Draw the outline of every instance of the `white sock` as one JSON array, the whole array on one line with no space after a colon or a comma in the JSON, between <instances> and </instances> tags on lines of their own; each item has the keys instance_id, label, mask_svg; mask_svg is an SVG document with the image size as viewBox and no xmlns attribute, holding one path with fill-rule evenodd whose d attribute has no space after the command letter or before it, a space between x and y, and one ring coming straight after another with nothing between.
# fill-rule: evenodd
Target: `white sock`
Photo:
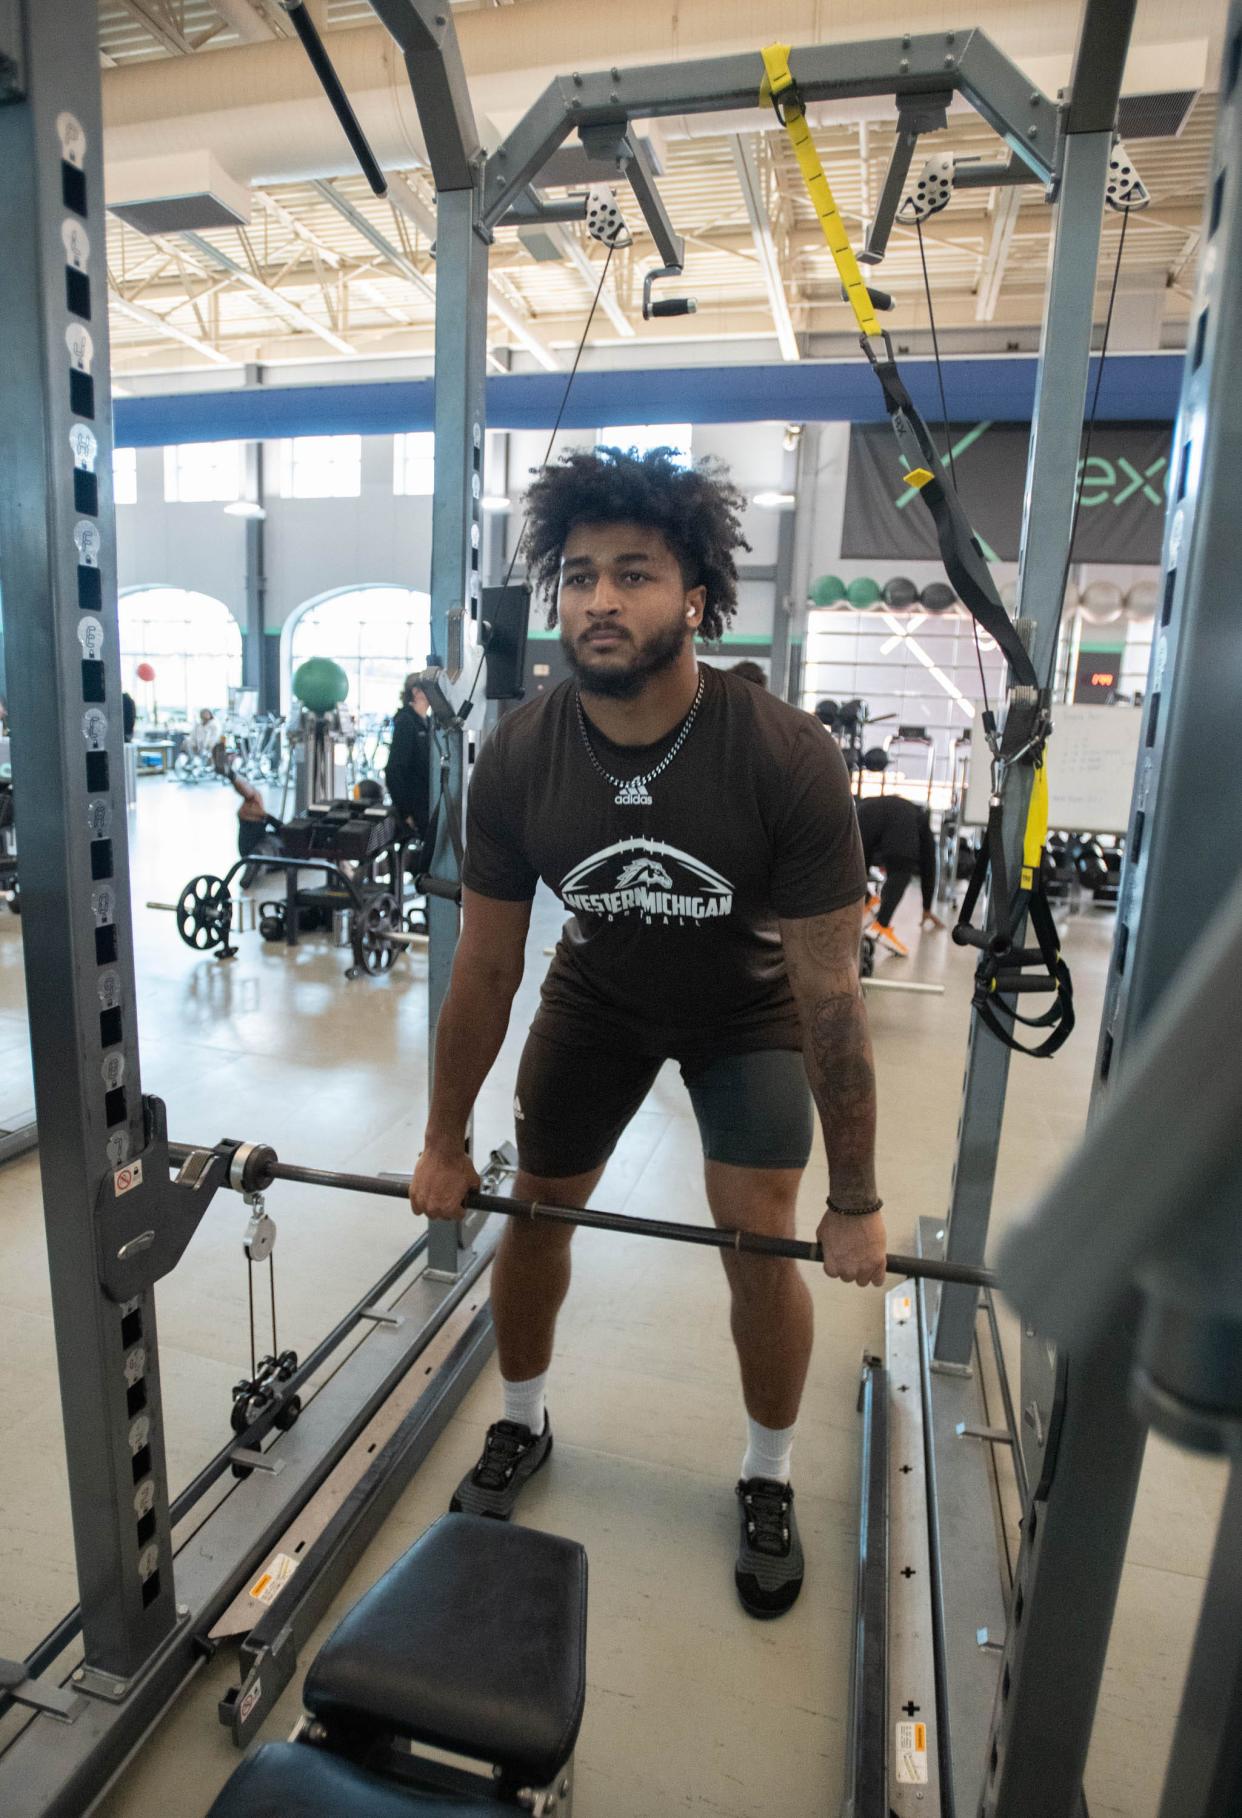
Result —
<instances>
[{"instance_id":1,"label":"white sock","mask_svg":"<svg viewBox=\"0 0 1242 1818\"><path fill-rule=\"evenodd\" d=\"M769 1428L748 1416L748 1445L741 1466L741 1476L743 1480L759 1477L783 1483L790 1481L790 1465L795 1426L779 1429Z\"/></svg>"},{"instance_id":2,"label":"white sock","mask_svg":"<svg viewBox=\"0 0 1242 1818\"><path fill-rule=\"evenodd\" d=\"M504 1409L503 1418L528 1428L536 1438L543 1433L545 1421L545 1394L548 1372L521 1382L511 1382L502 1378Z\"/></svg>"}]
</instances>

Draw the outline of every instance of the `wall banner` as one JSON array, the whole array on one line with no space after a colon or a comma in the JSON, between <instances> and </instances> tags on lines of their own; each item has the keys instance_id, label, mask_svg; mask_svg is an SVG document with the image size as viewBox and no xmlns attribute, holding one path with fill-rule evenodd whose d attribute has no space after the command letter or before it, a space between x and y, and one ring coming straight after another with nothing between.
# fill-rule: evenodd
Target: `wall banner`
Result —
<instances>
[{"instance_id":1,"label":"wall banner","mask_svg":"<svg viewBox=\"0 0 1242 1818\"><path fill-rule=\"evenodd\" d=\"M1170 457L1170 429L1167 423L1096 424L1082 484L1082 503L1074 551L1074 561L1135 564L1159 563L1161 556ZM903 484L901 459L889 423L852 426L841 554L881 560L938 559L934 522L914 489ZM948 426L959 495L989 560L1017 561L1030 431L1028 424L987 422ZM947 472L943 430L933 430Z\"/></svg>"}]
</instances>

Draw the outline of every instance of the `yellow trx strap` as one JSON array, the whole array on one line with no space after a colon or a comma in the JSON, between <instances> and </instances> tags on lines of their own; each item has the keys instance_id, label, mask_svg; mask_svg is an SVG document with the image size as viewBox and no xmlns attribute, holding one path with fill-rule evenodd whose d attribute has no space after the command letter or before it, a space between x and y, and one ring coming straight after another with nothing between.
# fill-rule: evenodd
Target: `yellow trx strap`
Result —
<instances>
[{"instance_id":1,"label":"yellow trx strap","mask_svg":"<svg viewBox=\"0 0 1242 1818\"><path fill-rule=\"evenodd\" d=\"M791 143L829 249L862 334L879 337L882 332L806 120L789 62L791 46L776 42L761 50L766 74L760 93L761 105L774 101Z\"/></svg>"},{"instance_id":2,"label":"yellow trx strap","mask_svg":"<svg viewBox=\"0 0 1242 1818\"><path fill-rule=\"evenodd\" d=\"M1039 869L1048 834L1049 806L1048 776L1045 758L1041 756L1035 764L1029 808L1024 837L1023 862L1020 879L1020 888L1025 891L1031 890L1034 878Z\"/></svg>"}]
</instances>

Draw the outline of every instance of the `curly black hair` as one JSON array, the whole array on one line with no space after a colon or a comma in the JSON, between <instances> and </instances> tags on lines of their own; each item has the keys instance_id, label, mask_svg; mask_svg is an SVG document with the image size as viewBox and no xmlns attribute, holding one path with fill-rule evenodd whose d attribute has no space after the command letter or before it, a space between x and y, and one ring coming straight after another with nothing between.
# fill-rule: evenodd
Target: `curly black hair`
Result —
<instances>
[{"instance_id":1,"label":"curly black hair","mask_svg":"<svg viewBox=\"0 0 1242 1818\"><path fill-rule=\"evenodd\" d=\"M570 453L541 470L528 491L526 503L529 571L537 590L548 602L547 627L557 624L556 593L564 545L574 526L627 521L653 527L662 534L679 563L687 589L702 585L706 590L706 603L698 635L709 643L720 639L737 609L737 576L734 551L751 549L739 526L746 501L722 464L706 458L691 468L679 466L673 447L657 447L640 456L634 450L607 447Z\"/></svg>"}]
</instances>

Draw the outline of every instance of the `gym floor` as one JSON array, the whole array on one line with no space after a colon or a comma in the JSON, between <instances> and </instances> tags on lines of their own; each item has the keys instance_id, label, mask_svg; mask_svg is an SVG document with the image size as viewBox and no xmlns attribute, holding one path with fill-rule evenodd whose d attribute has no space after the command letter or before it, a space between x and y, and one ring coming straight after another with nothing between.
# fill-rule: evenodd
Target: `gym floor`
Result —
<instances>
[{"instance_id":1,"label":"gym floor","mask_svg":"<svg viewBox=\"0 0 1242 1818\"><path fill-rule=\"evenodd\" d=\"M809 1571L802 1600L784 1621L756 1625L739 1610L731 1581L743 1423L720 1266L704 1252L587 1231L575 1242L575 1287L561 1324L549 1399L557 1450L522 1500L521 1520L583 1540L591 1559L588 1689L576 1784L580 1818L649 1818L673 1812L818 1818L838 1808L843 1767L857 1511L859 1352L882 1345L881 1296L819 1282L816 1350L795 1455L794 1479ZM371 1172L411 1167L425 1111L425 954L402 956L387 980L344 980L345 955L315 936L290 954L247 933L231 965L193 955L147 898L170 900L197 870L224 871L235 850L235 799L223 788L144 778L132 823L143 1089L165 1097L173 1139L211 1142L225 1134L271 1141L285 1160ZM1154 1813L1223 1489L1221 1468L1151 1441L1098 1714L1087 1788L1092 1818L1145 1818ZM76 1600L36 1157L0 1168L0 1370L9 1387L0 1410L0 1655L23 1655ZM913 958L882 962L881 974L946 981L945 997L871 994L870 1012L881 1085L881 1173L893 1247L910 1247L917 1216L943 1212L950 1180L966 1030L970 961L942 936L918 938L912 897L899 914ZM222 1193L158 1300L170 1474L174 1493L226 1438L231 1386L249 1363L242 1206ZM272 1191L281 1343L305 1351L411 1239L400 1203L283 1185ZM1080 1002L1080 1031L1055 1063L1014 1062L993 1232L1016 1215L1081 1132L1112 918L1086 910L1066 939ZM97 1810L108 1818L198 1818L237 1762L214 1706L236 1671L227 1648L198 1675L156 1736ZM666 1071L622 1142L599 1188L597 1203L626 1213L706 1220L695 1125L675 1071ZM499 1406L493 1361L353 1575L322 1632L445 1507ZM477 1152L511 1136L511 1078L561 912L541 895L511 1034L478 1106ZM19 922L0 916L0 1117L31 1102ZM812 1235L827 1184L821 1150L806 1175L799 1229ZM295 1684L267 1726L268 1738L289 1733L300 1708Z\"/></svg>"}]
</instances>

